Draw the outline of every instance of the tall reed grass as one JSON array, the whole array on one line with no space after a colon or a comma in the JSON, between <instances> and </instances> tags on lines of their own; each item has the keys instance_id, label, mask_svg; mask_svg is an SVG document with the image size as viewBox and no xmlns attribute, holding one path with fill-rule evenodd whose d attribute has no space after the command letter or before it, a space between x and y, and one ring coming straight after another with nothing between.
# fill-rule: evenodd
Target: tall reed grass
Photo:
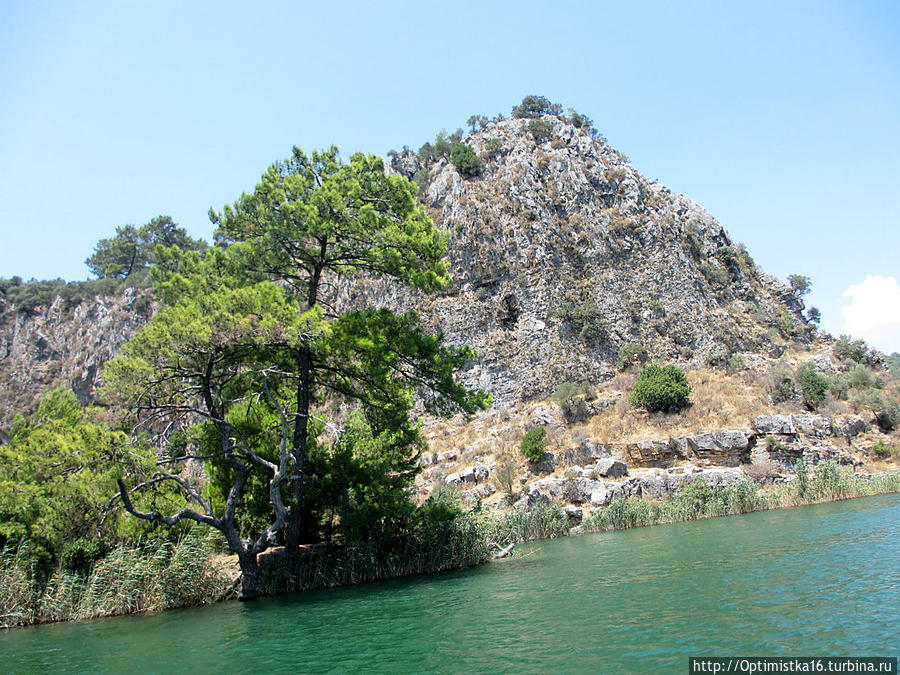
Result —
<instances>
[{"instance_id":1,"label":"tall reed grass","mask_svg":"<svg viewBox=\"0 0 900 675\"><path fill-rule=\"evenodd\" d=\"M568 518L562 508L554 504L536 505L528 510L515 511L505 514L491 514L478 517L477 521L487 541L502 546L529 541L549 539L568 535L570 526Z\"/></svg>"},{"instance_id":2,"label":"tall reed grass","mask_svg":"<svg viewBox=\"0 0 900 675\"><path fill-rule=\"evenodd\" d=\"M311 549L297 562L289 566L281 552L274 552L260 557L263 594L294 592L356 584L398 577L449 570L481 564L489 559L489 547L480 524L469 516L459 516L451 521L432 524L401 536L378 542L365 542L342 545L330 544Z\"/></svg>"},{"instance_id":3,"label":"tall reed grass","mask_svg":"<svg viewBox=\"0 0 900 675\"><path fill-rule=\"evenodd\" d=\"M0 556L0 626L26 625L33 623L76 620L207 604L224 598L230 593L228 573L212 561L215 554L215 534L195 528L176 542L155 542L139 546L120 546L94 564L89 574L85 575L58 569L43 583L33 575L27 564L27 542L17 549L7 549Z\"/></svg>"},{"instance_id":4,"label":"tall reed grass","mask_svg":"<svg viewBox=\"0 0 900 675\"><path fill-rule=\"evenodd\" d=\"M797 464L795 480L777 485L764 492L756 482L746 481L730 486L714 488L701 479L687 485L677 496L668 501L648 501L631 498L618 498L582 522L581 530L586 533L598 532L740 514L764 510L900 492L900 473L870 477L857 475L830 461L817 465L813 472L804 464Z\"/></svg>"}]
</instances>

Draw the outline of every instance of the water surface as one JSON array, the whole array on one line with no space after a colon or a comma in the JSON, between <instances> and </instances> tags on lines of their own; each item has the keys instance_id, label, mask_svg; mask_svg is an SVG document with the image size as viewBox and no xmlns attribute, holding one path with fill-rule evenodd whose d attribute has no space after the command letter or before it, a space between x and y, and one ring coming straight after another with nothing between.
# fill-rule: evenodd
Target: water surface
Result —
<instances>
[{"instance_id":1,"label":"water surface","mask_svg":"<svg viewBox=\"0 0 900 675\"><path fill-rule=\"evenodd\" d=\"M141 616L33 627L0 633L0 672L168 673L183 672L253 673L266 671L325 672L686 672L688 656L743 655L896 656L900 650L900 494L845 502L536 543L521 548L525 556L464 571L298 595Z\"/></svg>"}]
</instances>

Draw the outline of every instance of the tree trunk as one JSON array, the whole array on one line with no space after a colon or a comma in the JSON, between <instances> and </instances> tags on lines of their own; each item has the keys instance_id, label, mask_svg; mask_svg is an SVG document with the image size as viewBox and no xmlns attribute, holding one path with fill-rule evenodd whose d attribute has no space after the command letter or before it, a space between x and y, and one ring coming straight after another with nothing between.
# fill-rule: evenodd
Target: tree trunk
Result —
<instances>
[{"instance_id":1,"label":"tree trunk","mask_svg":"<svg viewBox=\"0 0 900 675\"><path fill-rule=\"evenodd\" d=\"M246 554L238 554L241 573L241 591L239 596L239 600L252 600L257 598L260 592L261 578L261 569L258 562L257 554L244 553Z\"/></svg>"}]
</instances>

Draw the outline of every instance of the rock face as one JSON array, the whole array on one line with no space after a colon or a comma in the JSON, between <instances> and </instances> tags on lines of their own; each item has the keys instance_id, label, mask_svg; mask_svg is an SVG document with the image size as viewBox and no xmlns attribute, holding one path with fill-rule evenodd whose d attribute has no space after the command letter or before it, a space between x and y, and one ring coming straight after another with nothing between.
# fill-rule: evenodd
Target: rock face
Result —
<instances>
[{"instance_id":1,"label":"rock face","mask_svg":"<svg viewBox=\"0 0 900 675\"><path fill-rule=\"evenodd\" d=\"M445 157L423 163L409 150L392 159L393 170L406 176L429 175L423 197L429 215L451 234L448 257L454 284L447 292L432 297L382 281L362 278L336 280L330 300L340 309L364 305L416 310L428 330L442 330L451 344L471 344L479 353L461 375L466 385L486 389L501 403L544 396L564 381L600 381L613 373L619 347L629 342L644 345L653 359L686 364L739 352L770 353L776 348L769 335L781 317L805 326L797 296L777 280L760 272L743 249L736 247L720 224L696 203L641 175L619 152L563 118L545 115L546 134L531 133L528 120L514 119L491 122L464 140L485 159L482 175L465 179ZM72 386L84 401L92 397L101 367L146 320L146 315L130 311L135 296L99 298L68 311L58 301L31 314L0 304L0 357L4 374L0 394L0 426L7 425L14 411L29 411L43 390L59 384ZM556 424L555 414L549 411L534 418L533 424ZM654 460L661 467L671 462L668 448Z\"/></svg>"},{"instance_id":2,"label":"rock face","mask_svg":"<svg viewBox=\"0 0 900 675\"><path fill-rule=\"evenodd\" d=\"M140 296L132 289L126 289L119 297L98 297L69 308L59 296L48 306L32 312L20 311L0 301L0 427L6 428L16 413L28 413L35 409L39 398L46 390L61 386L71 388L81 401L86 403L92 400L105 362L117 354L122 344L128 341L147 320L150 309L149 303L139 302Z\"/></svg>"},{"instance_id":3,"label":"rock face","mask_svg":"<svg viewBox=\"0 0 900 675\"><path fill-rule=\"evenodd\" d=\"M626 343L642 343L654 359L685 363L742 351L769 353L774 347L768 333L784 313L803 326L799 299L784 284L760 272L712 216L688 198L642 176L617 151L563 119L548 115L549 135L537 141L527 128L531 120L513 119L489 123L464 141L486 159L482 175L466 179L443 157L423 164L410 150L396 155L391 165L405 176L429 174L424 202L435 221L450 232L449 261L454 284L444 295L425 297L377 281L338 284L336 301L345 306L377 303L396 309L416 308L426 325L443 331L451 343L473 345L480 355L463 374L466 385L488 389L499 403L543 396L563 381L600 380L612 374L619 347Z\"/></svg>"}]
</instances>

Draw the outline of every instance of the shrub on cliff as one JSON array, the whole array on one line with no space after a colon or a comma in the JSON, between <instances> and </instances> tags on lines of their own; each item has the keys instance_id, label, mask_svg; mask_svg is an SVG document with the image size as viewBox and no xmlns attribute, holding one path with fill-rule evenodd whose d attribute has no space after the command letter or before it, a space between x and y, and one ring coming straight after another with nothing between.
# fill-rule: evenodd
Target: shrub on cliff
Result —
<instances>
[{"instance_id":1,"label":"shrub on cliff","mask_svg":"<svg viewBox=\"0 0 900 675\"><path fill-rule=\"evenodd\" d=\"M808 362L803 364L797 369L796 376L796 380L800 384L804 399L805 405L811 410L815 410L825 399L829 385L827 380L816 371L814 363Z\"/></svg>"},{"instance_id":2,"label":"shrub on cliff","mask_svg":"<svg viewBox=\"0 0 900 675\"><path fill-rule=\"evenodd\" d=\"M453 144L450 154L450 160L459 173L464 177L473 177L478 175L482 172L483 164L481 160L470 146L461 143Z\"/></svg>"},{"instance_id":3,"label":"shrub on cliff","mask_svg":"<svg viewBox=\"0 0 900 675\"><path fill-rule=\"evenodd\" d=\"M691 389L684 372L676 366L671 364L666 366L652 365L645 367L639 375L630 399L631 405L643 408L651 412L660 411L672 411L683 407L687 404Z\"/></svg>"},{"instance_id":4,"label":"shrub on cliff","mask_svg":"<svg viewBox=\"0 0 900 675\"><path fill-rule=\"evenodd\" d=\"M531 429L524 436L520 444L520 449L524 456L532 463L540 461L544 454L545 450L545 444L546 430L544 426L539 426Z\"/></svg>"}]
</instances>

